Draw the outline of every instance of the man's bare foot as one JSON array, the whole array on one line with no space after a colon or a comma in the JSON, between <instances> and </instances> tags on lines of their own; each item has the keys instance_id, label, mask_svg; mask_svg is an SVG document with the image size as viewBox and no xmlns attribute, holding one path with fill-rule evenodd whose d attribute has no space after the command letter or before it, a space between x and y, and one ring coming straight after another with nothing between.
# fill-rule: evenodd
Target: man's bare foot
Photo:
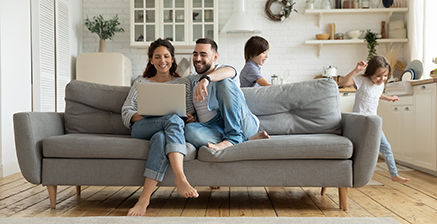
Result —
<instances>
[{"instance_id":1,"label":"man's bare foot","mask_svg":"<svg viewBox=\"0 0 437 224\"><path fill-rule=\"evenodd\" d=\"M399 176L393 177L391 179L392 181L397 182L404 183L409 181L410 180L409 178L405 178L398 175Z\"/></svg>"},{"instance_id":2,"label":"man's bare foot","mask_svg":"<svg viewBox=\"0 0 437 224\"><path fill-rule=\"evenodd\" d=\"M218 151L228 147L232 146L234 145L230 142L226 140L223 141L217 144L207 143L207 147L212 149L216 151Z\"/></svg>"},{"instance_id":3,"label":"man's bare foot","mask_svg":"<svg viewBox=\"0 0 437 224\"><path fill-rule=\"evenodd\" d=\"M127 216L144 216L146 212L147 207L149 203L148 199L147 201L138 200L138 202L128 211Z\"/></svg>"},{"instance_id":4,"label":"man's bare foot","mask_svg":"<svg viewBox=\"0 0 437 224\"><path fill-rule=\"evenodd\" d=\"M187 180L175 180L175 183L177 188L177 192L181 195L187 198L188 198L192 197L197 198L199 195L196 189L191 186L188 182Z\"/></svg>"},{"instance_id":5,"label":"man's bare foot","mask_svg":"<svg viewBox=\"0 0 437 224\"><path fill-rule=\"evenodd\" d=\"M269 139L270 137L267 133L266 131L260 131L248 139L250 142L250 140L263 139Z\"/></svg>"}]
</instances>

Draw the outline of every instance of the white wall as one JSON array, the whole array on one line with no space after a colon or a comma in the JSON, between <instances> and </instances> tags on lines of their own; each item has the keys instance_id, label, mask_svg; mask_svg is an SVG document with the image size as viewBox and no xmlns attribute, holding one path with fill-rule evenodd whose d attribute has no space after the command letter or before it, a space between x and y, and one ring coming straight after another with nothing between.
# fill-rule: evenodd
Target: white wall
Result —
<instances>
[{"instance_id":1,"label":"white wall","mask_svg":"<svg viewBox=\"0 0 437 224\"><path fill-rule=\"evenodd\" d=\"M83 45L83 30L82 9L83 5L82 4L82 0L69 0L70 23L70 41L71 61L71 65L72 79L75 79L76 69L76 59L78 54L82 53Z\"/></svg>"},{"instance_id":2,"label":"white wall","mask_svg":"<svg viewBox=\"0 0 437 224\"><path fill-rule=\"evenodd\" d=\"M30 17L30 0L0 0L0 106L0 174L0 178L20 171L17 163L14 140L12 115L17 112L22 111L31 111L31 62Z\"/></svg>"},{"instance_id":3,"label":"white wall","mask_svg":"<svg viewBox=\"0 0 437 224\"><path fill-rule=\"evenodd\" d=\"M255 23L263 33L259 34L269 40L271 47L269 57L262 69L263 74L269 81L272 74L282 75L288 69L291 74L287 81L294 82L312 79L316 76L321 74L323 65L336 65L342 75L346 75L359 61L367 59L367 51L366 44L336 45L324 46L321 57L317 58L318 47L313 45L303 45L305 40L315 38L315 34L328 32L327 23L336 23L337 32L344 32L354 29L370 29L374 32L381 33L380 22L385 20L385 14L342 15L325 15L321 27L318 27L318 16L304 16L306 0L296 0L298 13L294 13L284 22L274 22L269 20L264 12L265 0L246 0L246 10ZM129 40L129 0L118 1L114 0L83 0L83 8L84 18L102 14L108 18L118 13L125 32L116 34L113 41L107 41L107 52L120 52L132 60L134 77L140 75L147 62L147 49L138 49L130 47ZM219 63L226 63L234 65L238 70L244 66L244 44L251 35L219 35ZM233 0L219 0L219 30L223 27L233 10ZM84 52L98 52L98 35L90 33L84 26ZM393 14L392 20L403 19L403 14ZM404 44L396 44L400 48L400 59L403 60L403 50ZM381 47L377 47L378 53L382 54ZM319 5L322 0L316 0Z\"/></svg>"},{"instance_id":4,"label":"white wall","mask_svg":"<svg viewBox=\"0 0 437 224\"><path fill-rule=\"evenodd\" d=\"M20 171L16 157L15 145L13 131L13 124L12 115L17 112L31 111L32 98L31 93L31 82L32 78L31 69L31 12L29 0L0 0L0 178ZM77 56L82 50L82 0L69 0L70 12L70 53L72 61L72 77L75 73L75 61Z\"/></svg>"}]
</instances>

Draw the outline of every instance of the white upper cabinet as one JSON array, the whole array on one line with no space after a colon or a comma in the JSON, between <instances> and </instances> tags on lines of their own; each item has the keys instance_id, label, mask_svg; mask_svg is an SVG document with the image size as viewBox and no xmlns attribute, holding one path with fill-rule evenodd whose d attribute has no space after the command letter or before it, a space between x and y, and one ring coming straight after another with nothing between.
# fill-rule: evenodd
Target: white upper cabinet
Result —
<instances>
[{"instance_id":1,"label":"white upper cabinet","mask_svg":"<svg viewBox=\"0 0 437 224\"><path fill-rule=\"evenodd\" d=\"M218 0L131 0L131 29L130 40L131 46L144 47L148 47L150 43L159 38L167 39L171 41L174 46L193 46L198 38L206 37L217 41L218 37Z\"/></svg>"}]
</instances>

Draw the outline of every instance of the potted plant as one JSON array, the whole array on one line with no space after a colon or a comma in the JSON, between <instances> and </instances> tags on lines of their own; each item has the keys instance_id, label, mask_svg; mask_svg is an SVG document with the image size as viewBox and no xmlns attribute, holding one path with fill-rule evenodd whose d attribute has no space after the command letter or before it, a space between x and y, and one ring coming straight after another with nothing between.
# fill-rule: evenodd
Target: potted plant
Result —
<instances>
[{"instance_id":1,"label":"potted plant","mask_svg":"<svg viewBox=\"0 0 437 224\"><path fill-rule=\"evenodd\" d=\"M377 41L376 34L370 31L372 30L368 29L367 31L364 39L366 40L367 44L368 51L368 55L367 60L369 60L375 56L377 55L376 52L376 46L378 46L379 45Z\"/></svg>"},{"instance_id":2,"label":"potted plant","mask_svg":"<svg viewBox=\"0 0 437 224\"><path fill-rule=\"evenodd\" d=\"M91 33L96 33L99 37L100 38L99 45L99 52L105 52L106 48L106 40L108 39L112 40L116 32L124 32L124 29L121 27L117 27L121 24L118 20L118 15L115 15L112 19L108 20L104 20L103 16L101 15L97 15L99 16L94 16L91 21L87 15L87 17L84 24L88 29Z\"/></svg>"}]
</instances>

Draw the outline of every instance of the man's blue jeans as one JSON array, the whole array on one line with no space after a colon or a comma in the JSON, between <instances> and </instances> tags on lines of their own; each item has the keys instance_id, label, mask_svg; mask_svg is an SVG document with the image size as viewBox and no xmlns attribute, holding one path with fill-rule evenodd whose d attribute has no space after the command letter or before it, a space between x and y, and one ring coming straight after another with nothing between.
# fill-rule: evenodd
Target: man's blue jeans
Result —
<instances>
[{"instance_id":1,"label":"man's blue jeans","mask_svg":"<svg viewBox=\"0 0 437 224\"><path fill-rule=\"evenodd\" d=\"M185 126L185 134L186 140L198 148L209 143L217 144L225 140L230 141L233 145L249 140L247 139L257 133L259 125L259 120L252 114L247 105L241 91L231 79L228 78L216 83L217 95L217 99L219 103L219 109L217 115L205 123L190 123Z\"/></svg>"},{"instance_id":2,"label":"man's blue jeans","mask_svg":"<svg viewBox=\"0 0 437 224\"><path fill-rule=\"evenodd\" d=\"M383 154L385 162L388 168L391 177L395 177L398 176L397 170L394 158L392 151L391 146L386 137L384 133L382 131L381 136L381 140L380 147L379 151Z\"/></svg>"},{"instance_id":3,"label":"man's blue jeans","mask_svg":"<svg viewBox=\"0 0 437 224\"><path fill-rule=\"evenodd\" d=\"M186 155L186 145L184 135L184 121L177 115L172 114L158 117L146 117L134 123L132 127L131 134L132 138L150 140L150 145L148 157L146 163L146 168L144 174L148 178L159 181L163 180L165 172L169 164L167 154L174 152L177 152Z\"/></svg>"}]
</instances>

